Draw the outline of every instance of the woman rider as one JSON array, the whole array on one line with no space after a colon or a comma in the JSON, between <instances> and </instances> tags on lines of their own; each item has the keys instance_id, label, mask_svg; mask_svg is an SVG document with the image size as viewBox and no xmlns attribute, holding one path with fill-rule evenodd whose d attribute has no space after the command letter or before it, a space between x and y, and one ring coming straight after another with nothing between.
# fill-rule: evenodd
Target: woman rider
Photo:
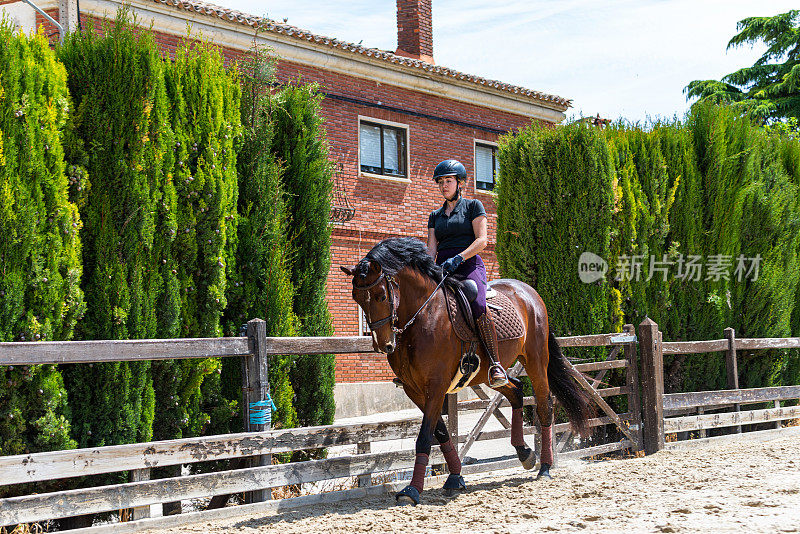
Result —
<instances>
[{"instance_id":1,"label":"woman rider","mask_svg":"<svg viewBox=\"0 0 800 534\"><path fill-rule=\"evenodd\" d=\"M466 182L466 168L456 160L444 160L436 166L433 178L436 182L445 200L443 206L429 215L427 251L443 269L446 275L454 274L461 278L468 278L477 282L478 296L470 305L477 324L480 337L488 356L492 362L488 371L489 385L494 388L502 387L508 383L507 375L499 362L497 336L495 326L486 307L486 272L484 263L478 254L487 246L487 219L485 210L480 200L463 198L460 186Z\"/></svg>"}]
</instances>

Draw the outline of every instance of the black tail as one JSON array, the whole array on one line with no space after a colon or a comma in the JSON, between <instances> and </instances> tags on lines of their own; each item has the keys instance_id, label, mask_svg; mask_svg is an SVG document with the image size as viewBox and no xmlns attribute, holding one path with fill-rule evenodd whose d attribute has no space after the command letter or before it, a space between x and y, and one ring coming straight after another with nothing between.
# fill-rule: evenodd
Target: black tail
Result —
<instances>
[{"instance_id":1,"label":"black tail","mask_svg":"<svg viewBox=\"0 0 800 534\"><path fill-rule=\"evenodd\" d=\"M570 370L552 331L549 334L549 360L547 372L550 389L565 409L575 431L585 437L589 435L589 428L586 422L595 415L590 395L580 386Z\"/></svg>"}]
</instances>

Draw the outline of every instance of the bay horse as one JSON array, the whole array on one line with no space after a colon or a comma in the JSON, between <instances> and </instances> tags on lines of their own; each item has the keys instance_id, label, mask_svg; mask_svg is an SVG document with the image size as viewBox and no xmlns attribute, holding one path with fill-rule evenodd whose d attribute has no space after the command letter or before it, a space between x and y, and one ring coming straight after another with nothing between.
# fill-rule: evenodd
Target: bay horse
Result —
<instances>
[{"instance_id":1,"label":"bay horse","mask_svg":"<svg viewBox=\"0 0 800 534\"><path fill-rule=\"evenodd\" d=\"M374 349L387 355L388 361L408 397L424 413L416 445L416 457L411 483L395 495L399 504L419 504L433 436L439 443L450 473L444 487L447 496L466 489L461 473L461 463L441 415L446 393L457 370L462 353L462 345L450 322L441 285L455 290L462 282L444 275L428 253L422 242L413 238L391 238L380 242L356 265L350 268L342 266L342 271L353 279L352 297L363 310L371 331ZM548 477L553 460L552 437L553 407L550 390L564 407L574 429L584 436L588 432L587 420L593 416L590 397L582 390L567 366L556 339L549 328L547 310L539 294L531 286L516 280L505 279L492 282L491 287L509 298L523 319L524 332L521 338L499 342L499 356L503 366L508 369L518 358L524 367L532 384L536 402L536 411L542 430L541 464L537 478ZM523 392L521 382L513 377L508 384L498 389L512 405L511 441L525 469L534 468L537 455L524 442L522 423ZM484 348L480 346L481 370L468 385L473 386L486 382L489 361Z\"/></svg>"}]
</instances>

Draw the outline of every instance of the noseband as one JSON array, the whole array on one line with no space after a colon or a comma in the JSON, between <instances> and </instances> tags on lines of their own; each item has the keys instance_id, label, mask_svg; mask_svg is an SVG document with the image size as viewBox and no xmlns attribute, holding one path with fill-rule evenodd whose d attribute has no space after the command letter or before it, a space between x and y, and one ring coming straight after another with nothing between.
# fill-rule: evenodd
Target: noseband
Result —
<instances>
[{"instance_id":1,"label":"noseband","mask_svg":"<svg viewBox=\"0 0 800 534\"><path fill-rule=\"evenodd\" d=\"M387 276L382 271L378 278L370 284L365 286L356 286L354 281L354 289L365 291L374 287L384 280L386 281L386 287L391 311L390 315L382 319L372 322L369 321L369 317L367 317L369 330L374 332L378 328L390 321L393 330L399 335L405 329L399 329L396 327L397 319L396 309L394 305L394 295L393 286L399 288L397 283L392 276ZM366 314L370 313L365 310Z\"/></svg>"},{"instance_id":2,"label":"noseband","mask_svg":"<svg viewBox=\"0 0 800 534\"><path fill-rule=\"evenodd\" d=\"M391 315L379 320L373 322L369 322L369 317L367 317L369 329L374 332L376 328L379 328L391 320L391 326L396 335L400 335L411 326L419 314L431 300L436 292L445 282L447 275L445 275L427 299L414 314L411 318L401 329L396 326L398 318L395 303L393 287L399 290L399 286L392 276L388 276L382 271L378 278L370 284L365 286L356 286L354 278L353 283L354 289L366 291L378 285L381 281L385 279L387 292L389 299ZM369 313L365 309L365 314Z\"/></svg>"}]
</instances>

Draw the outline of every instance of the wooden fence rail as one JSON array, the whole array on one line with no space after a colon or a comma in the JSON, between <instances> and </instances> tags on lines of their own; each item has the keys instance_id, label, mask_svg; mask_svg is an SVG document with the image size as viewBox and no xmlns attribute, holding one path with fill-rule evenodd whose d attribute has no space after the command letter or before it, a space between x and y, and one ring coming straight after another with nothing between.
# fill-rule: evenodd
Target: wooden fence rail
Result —
<instances>
[{"instance_id":1,"label":"wooden fence rail","mask_svg":"<svg viewBox=\"0 0 800 534\"><path fill-rule=\"evenodd\" d=\"M664 448L666 434L699 431L699 438L707 438L707 431L731 426L737 434L742 434L742 426L767 423L774 424L774 430L781 429L781 421L800 417L800 410L797 406L781 407L781 401L797 401L800 397L800 385L791 385L761 388L739 389L737 354L738 350L793 349L800 348L800 338L736 338L733 328L725 328L724 339L680 342L664 342L656 324L647 318L640 326L640 350L642 361L642 371L645 378L643 389L643 413L645 432L645 452L649 454ZM727 390L664 394L663 373L663 355L684 356L710 352L725 352ZM772 403L772 408L742 411L742 405ZM730 413L705 413L709 410L732 409Z\"/></svg>"},{"instance_id":2,"label":"wooden fence rail","mask_svg":"<svg viewBox=\"0 0 800 534\"><path fill-rule=\"evenodd\" d=\"M213 338L122 340L39 342L0 342L0 365L21 365L112 362L244 356L253 354L246 337L223 338ZM371 338L351 336L344 337L319 337L265 338L263 351L267 355L293 355L337 353L374 353Z\"/></svg>"},{"instance_id":3,"label":"wooden fence rail","mask_svg":"<svg viewBox=\"0 0 800 534\"><path fill-rule=\"evenodd\" d=\"M369 423L308 427L252 433L221 435L91 448L57 451L10 456L0 456L0 473L3 484L16 484L140 469L261 455L274 454L327 447L410 438L417 436L421 417L381 423Z\"/></svg>"}]
</instances>

